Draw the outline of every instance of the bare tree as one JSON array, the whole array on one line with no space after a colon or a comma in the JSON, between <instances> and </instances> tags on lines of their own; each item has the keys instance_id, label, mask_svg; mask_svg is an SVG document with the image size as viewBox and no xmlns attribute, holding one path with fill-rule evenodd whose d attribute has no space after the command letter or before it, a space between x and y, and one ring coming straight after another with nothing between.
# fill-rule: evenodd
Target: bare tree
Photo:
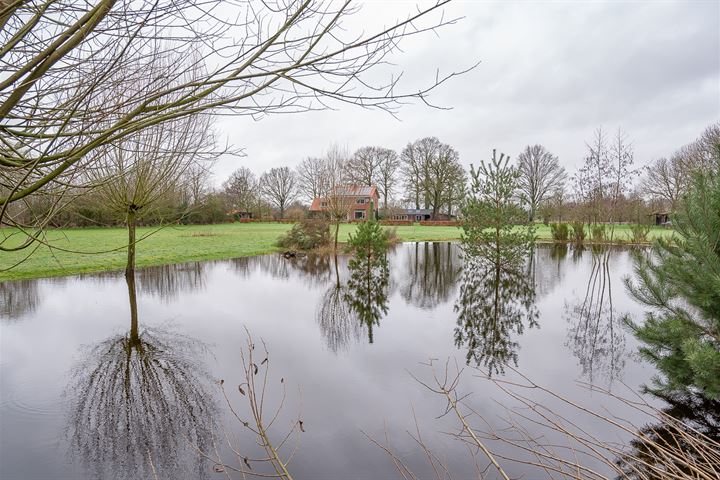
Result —
<instances>
[{"instance_id":1,"label":"bare tree","mask_svg":"<svg viewBox=\"0 0 720 480\"><path fill-rule=\"evenodd\" d=\"M696 140L682 149L683 164L688 171L697 170L712 171L720 175L720 122L716 122L705 129L702 135Z\"/></svg>"},{"instance_id":2,"label":"bare tree","mask_svg":"<svg viewBox=\"0 0 720 480\"><path fill-rule=\"evenodd\" d=\"M196 115L182 118L170 123L159 124L100 149L101 156L94 162L94 168L88 174L96 186L95 193L108 209L124 218L128 229L128 252L126 276L134 276L137 237L136 228L138 219L148 215L163 207L163 203L180 187L188 170L206 155L212 156L214 141L209 128L209 117Z\"/></svg>"},{"instance_id":3,"label":"bare tree","mask_svg":"<svg viewBox=\"0 0 720 480\"><path fill-rule=\"evenodd\" d=\"M326 165L324 159L315 157L308 157L301 162L296 169L299 193L310 202L319 197L327 190L327 184L328 180L327 176Z\"/></svg>"},{"instance_id":4,"label":"bare tree","mask_svg":"<svg viewBox=\"0 0 720 480\"><path fill-rule=\"evenodd\" d=\"M530 222L534 221L539 205L548 199L558 190L562 190L566 179L566 173L563 167L559 164L558 157L550 153L541 145L526 146L522 153L518 156L519 186L520 197L529 207L528 217Z\"/></svg>"},{"instance_id":5,"label":"bare tree","mask_svg":"<svg viewBox=\"0 0 720 480\"><path fill-rule=\"evenodd\" d=\"M633 186L634 179L639 173L637 169L633 168L634 160L634 151L632 143L629 141L628 136L621 128L618 128L610 146L609 154L610 164L610 173L611 185L610 183L609 213L607 219L611 224L610 239L614 233L614 222L619 221L621 204L628 194Z\"/></svg>"},{"instance_id":6,"label":"bare tree","mask_svg":"<svg viewBox=\"0 0 720 480\"><path fill-rule=\"evenodd\" d=\"M328 150L324 160L327 177L326 189L322 196L322 201L325 202L324 210L327 214L335 226L334 239L334 251L337 251L340 223L347 219L351 206L348 202L348 198L343 193L343 180L346 169L345 164L349 156L347 150L334 143Z\"/></svg>"},{"instance_id":7,"label":"bare tree","mask_svg":"<svg viewBox=\"0 0 720 480\"><path fill-rule=\"evenodd\" d=\"M387 148L378 148L378 155L380 159L376 183L383 200L382 209L387 212L388 206L388 200L393 194L398 184L398 171L400 164L400 159L395 151Z\"/></svg>"},{"instance_id":8,"label":"bare tree","mask_svg":"<svg viewBox=\"0 0 720 480\"><path fill-rule=\"evenodd\" d=\"M668 159L663 157L656 160L646 167L640 186L641 192L653 198L661 199L673 211L683 189L687 173L683 168L680 152L678 152Z\"/></svg>"},{"instance_id":9,"label":"bare tree","mask_svg":"<svg viewBox=\"0 0 720 480\"><path fill-rule=\"evenodd\" d=\"M438 139L434 137L427 137L408 144L401 153L401 159L402 163L401 170L409 202L414 204L415 208L419 208L426 203L425 192L425 178L426 164L429 163L436 154L440 143Z\"/></svg>"},{"instance_id":10,"label":"bare tree","mask_svg":"<svg viewBox=\"0 0 720 480\"><path fill-rule=\"evenodd\" d=\"M433 219L449 202L456 203L459 193L458 186L464 184L465 172L459 161L459 155L455 149L448 145L441 142L435 137L426 137L407 145L401 154L401 171L404 182L409 203L414 204L416 208L432 208Z\"/></svg>"},{"instance_id":11,"label":"bare tree","mask_svg":"<svg viewBox=\"0 0 720 480\"><path fill-rule=\"evenodd\" d=\"M185 200L188 205L194 206L198 205L209 191L208 181L209 182L211 162L198 163L191 164L188 169L184 178L185 192Z\"/></svg>"},{"instance_id":12,"label":"bare tree","mask_svg":"<svg viewBox=\"0 0 720 480\"><path fill-rule=\"evenodd\" d=\"M371 83L368 76L376 65L385 65L402 38L455 22L441 17L444 0L409 14L407 18L379 30L359 33L347 29L344 21L358 10L347 1L339 5L301 0L285 2L209 0L201 4L188 0L160 0L153 2L63 0L55 2L5 2L0 5L0 163L0 221L24 229L27 239L22 245L0 245L3 250L25 248L40 237L39 231L70 195L84 192L89 186L83 173L94 165L98 149L153 126L204 111L226 108L236 114L256 117L268 114L306 111L344 102L394 112L404 99L417 98L424 100L432 89L456 74L439 77L426 88L406 94L400 92L396 74L384 83ZM9 207L34 195L52 195L57 199L47 216L22 223ZM163 71L148 72L146 66L169 53L192 60L182 66L168 63ZM147 88L125 90L125 86L142 78ZM123 102L104 102L108 94L121 96Z\"/></svg>"},{"instance_id":13,"label":"bare tree","mask_svg":"<svg viewBox=\"0 0 720 480\"><path fill-rule=\"evenodd\" d=\"M231 206L236 209L243 211L251 211L255 203L259 188L259 185L254 173L248 167L241 167L235 170L223 184L223 190L230 200Z\"/></svg>"},{"instance_id":14,"label":"bare tree","mask_svg":"<svg viewBox=\"0 0 720 480\"><path fill-rule=\"evenodd\" d=\"M345 164L344 180L350 184L354 184L372 186L377 180L382 159L380 155L380 147L367 146L359 149L351 156Z\"/></svg>"},{"instance_id":15,"label":"bare tree","mask_svg":"<svg viewBox=\"0 0 720 480\"><path fill-rule=\"evenodd\" d=\"M432 216L434 220L443 207L447 205L450 198L456 199L456 187L458 183L462 183L465 176L465 172L459 160L459 153L449 145L438 142L435 151L435 155L427 157L423 165L423 187L425 195L425 206L432 209Z\"/></svg>"},{"instance_id":16,"label":"bare tree","mask_svg":"<svg viewBox=\"0 0 720 480\"><path fill-rule=\"evenodd\" d=\"M274 205L279 211L280 218L284 218L285 210L297 196L297 185L295 173L287 167L280 167L278 168L273 168L267 172L263 173L260 179L259 185L260 190L270 203Z\"/></svg>"},{"instance_id":17,"label":"bare tree","mask_svg":"<svg viewBox=\"0 0 720 480\"><path fill-rule=\"evenodd\" d=\"M699 138L693 142L680 148L669 159L663 158L656 160L650 165L645 168L645 172L640 185L641 191L646 195L663 200L673 211L678 200L687 187L689 181L692 177L691 172L698 170L709 170L720 171L720 123L715 123L707 128Z\"/></svg>"}]
</instances>

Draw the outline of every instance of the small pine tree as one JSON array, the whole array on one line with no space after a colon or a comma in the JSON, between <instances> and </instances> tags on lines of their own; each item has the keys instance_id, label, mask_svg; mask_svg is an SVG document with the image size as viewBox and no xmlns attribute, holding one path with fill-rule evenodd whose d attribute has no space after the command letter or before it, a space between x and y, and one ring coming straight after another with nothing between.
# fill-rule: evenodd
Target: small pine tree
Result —
<instances>
[{"instance_id":1,"label":"small pine tree","mask_svg":"<svg viewBox=\"0 0 720 480\"><path fill-rule=\"evenodd\" d=\"M374 216L370 216L366 221L359 224L355 234L350 233L348 243L350 249L354 251L355 255L351 261L368 259L373 260L379 257L383 257L387 251L389 242L387 233L374 218ZM371 202L370 211L374 208Z\"/></svg>"},{"instance_id":2,"label":"small pine tree","mask_svg":"<svg viewBox=\"0 0 720 480\"><path fill-rule=\"evenodd\" d=\"M525 216L516 196L519 176L517 169L509 165L509 158L501 153L499 159L494 149L492 160L486 164L483 160L477 170L471 165L471 180L470 191L462 207L463 219L463 229L462 242L465 253L471 255L478 255L492 259L503 264L516 264L526 258L534 243L534 230L532 226L525 229L516 229L514 223L519 223Z\"/></svg>"},{"instance_id":3,"label":"small pine tree","mask_svg":"<svg viewBox=\"0 0 720 480\"><path fill-rule=\"evenodd\" d=\"M677 234L672 241L658 240L653 244L651 256L636 253L635 280L628 279L626 283L632 295L651 310L646 313L644 323L638 324L628 319L628 323L642 343L641 354L659 369L664 378L655 378L655 386L649 390L662 394L697 392L709 399L720 399L720 174L711 170L695 173L693 183L673 220Z\"/></svg>"},{"instance_id":4,"label":"small pine tree","mask_svg":"<svg viewBox=\"0 0 720 480\"><path fill-rule=\"evenodd\" d=\"M351 275L347 285L347 290L344 298L349 305L351 310L368 330L368 341L373 344L373 326L378 325L380 320L388 312L387 299L387 290L389 278L389 270L386 255L389 245L387 232L372 218L360 224L357 229L355 235L351 234L348 243L354 253L348 264Z\"/></svg>"}]
</instances>

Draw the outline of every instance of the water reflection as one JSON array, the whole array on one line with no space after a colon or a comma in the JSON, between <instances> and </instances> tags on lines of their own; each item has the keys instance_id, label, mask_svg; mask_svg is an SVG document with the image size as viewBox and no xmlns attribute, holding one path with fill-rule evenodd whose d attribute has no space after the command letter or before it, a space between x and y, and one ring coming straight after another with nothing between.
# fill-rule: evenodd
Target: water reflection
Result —
<instances>
[{"instance_id":1,"label":"water reflection","mask_svg":"<svg viewBox=\"0 0 720 480\"><path fill-rule=\"evenodd\" d=\"M591 249L592 265L582 297L565 301L564 316L568 324L566 345L570 348L582 367L583 374L592 383L600 374L611 381L618 378L624 368L627 355L626 334L622 326L622 315L614 308L613 299L611 264L612 249L607 246L596 246Z\"/></svg>"},{"instance_id":2,"label":"water reflection","mask_svg":"<svg viewBox=\"0 0 720 480\"><path fill-rule=\"evenodd\" d=\"M505 364L512 362L517 366L519 345L516 336L523 334L526 324L529 328L537 326L539 313L535 305L535 294L534 283L522 264L505 264L500 261L478 255L465 254L462 282L458 299L455 306L458 317L454 335L455 344L459 348L467 349L466 359L468 363L472 360L488 369L489 373L503 373Z\"/></svg>"},{"instance_id":3,"label":"water reflection","mask_svg":"<svg viewBox=\"0 0 720 480\"><path fill-rule=\"evenodd\" d=\"M127 280L131 319L130 332L114 335L86 349L82 358L73 369L67 392L69 396L68 431L71 453L97 478L165 478L202 478L207 470L194 448L206 451L211 444L216 407L208 387L210 378L199 361L207 355L205 345L169 329L139 328L134 276Z\"/></svg>"},{"instance_id":4,"label":"water reflection","mask_svg":"<svg viewBox=\"0 0 720 480\"><path fill-rule=\"evenodd\" d=\"M400 293L407 303L422 309L431 309L442 303L449 301L459 277L460 267L460 259L458 247L450 243L427 242L419 243L414 244L402 267L405 271L404 278L400 286Z\"/></svg>"},{"instance_id":5,"label":"water reflection","mask_svg":"<svg viewBox=\"0 0 720 480\"><path fill-rule=\"evenodd\" d=\"M276 279L287 280L291 278L301 280L308 286L323 285L332 279L332 257L326 255L310 254L300 254L289 258L279 255L268 255L232 260L237 263L236 271L242 275L247 275L252 266Z\"/></svg>"},{"instance_id":6,"label":"water reflection","mask_svg":"<svg viewBox=\"0 0 720 480\"><path fill-rule=\"evenodd\" d=\"M316 313L317 321L328 348L335 353L346 350L353 341L358 342L361 336L361 323L356 319L350 306L346 301L347 287L341 282L337 255L334 255L334 266L335 280L322 295Z\"/></svg>"},{"instance_id":7,"label":"water reflection","mask_svg":"<svg viewBox=\"0 0 720 480\"><path fill-rule=\"evenodd\" d=\"M34 280L21 280L17 281L0 282L0 319L13 320L34 312L40 302L40 298L38 292L38 281Z\"/></svg>"},{"instance_id":8,"label":"water reflection","mask_svg":"<svg viewBox=\"0 0 720 480\"><path fill-rule=\"evenodd\" d=\"M349 472L363 472L369 479L393 476L388 459L356 431L361 428L382 438L385 427L393 442L415 427L407 406L413 401L421 423L438 413L436 407L408 374L430 355L437 358L457 357L492 361L499 365L517 359L523 372L576 401L595 401L567 388L582 373L570 350L563 347L570 324L563 318L563 304L582 300L594 266L592 252L537 246L533 260L497 274L491 263L469 258L467 271L453 271L448 264L462 265L458 244L401 244L386 257L390 278L384 293L369 296L371 309L360 315L348 300L354 296L361 310L368 302L361 289L350 288L351 276L359 287L385 283L370 275L362 262L351 273L348 256L286 259L276 254L205 263L198 273L185 270L171 288L161 275L152 288L138 269L138 304L131 308L131 324L113 336L115 325L127 326L127 310L116 305L131 301L122 274L92 275L28 282L42 301L25 312L22 322L0 324L0 419L0 478L149 478L148 449L160 478L202 478L192 443L208 445L213 422L223 426L233 439L242 429L223 405L216 416L211 398L216 395L203 368L204 345L179 334L188 332L212 346L219 361L208 363L214 377L232 379L237 377L237 339L245 336L244 326L267 341L273 353L274 370L301 387L306 432L302 433L300 449L291 466L297 478L345 478ZM619 313L642 313L619 285L620 278L631 272L632 264L626 251L614 250L607 265L613 288L613 306ZM627 361L623 381L634 387L648 382L652 372L642 364ZM452 444L440 452L461 470L467 451ZM156 324L152 311L174 320L179 329L142 328ZM503 414L493 409L486 390L475 392L487 415ZM68 463L64 456L70 446L74 459L83 459L90 471ZM233 458L223 441L217 443L222 458ZM468 478L474 473L470 464L453 478ZM369 329L360 317L370 321L374 345L367 347ZM204 470L214 477L227 478L206 465ZM432 477L434 472L417 469L418 477ZM286 280L273 278L270 272L286 272ZM165 301L160 294L185 291ZM511 478L519 478L526 472L517 468ZM67 391L68 411L59 392ZM387 277L385 267L370 271ZM70 384L64 376L74 366ZM634 348L632 336L628 336L628 351ZM412 284L410 301L403 293ZM527 329L537 321L542 329ZM392 293L393 277L399 287ZM79 351L84 356L75 366Z\"/></svg>"},{"instance_id":9,"label":"water reflection","mask_svg":"<svg viewBox=\"0 0 720 480\"><path fill-rule=\"evenodd\" d=\"M189 262L189 263L166 265L143 268L137 271L139 290L143 293L155 295L168 302L180 296L181 293L200 291L205 288L205 271L208 264L201 262Z\"/></svg>"},{"instance_id":10,"label":"water reflection","mask_svg":"<svg viewBox=\"0 0 720 480\"><path fill-rule=\"evenodd\" d=\"M350 275L343 296L349 307L360 324L367 328L368 341L373 344L373 326L379 326L381 318L388 314L388 301L389 269L386 255L378 256L354 256L348 263L348 268Z\"/></svg>"},{"instance_id":11,"label":"water reflection","mask_svg":"<svg viewBox=\"0 0 720 480\"><path fill-rule=\"evenodd\" d=\"M528 274L532 280L538 297L550 294L554 288L562 282L566 269L565 263L569 252L569 246L566 244L553 244L555 245L545 246L538 248L534 248L530 258Z\"/></svg>"}]
</instances>

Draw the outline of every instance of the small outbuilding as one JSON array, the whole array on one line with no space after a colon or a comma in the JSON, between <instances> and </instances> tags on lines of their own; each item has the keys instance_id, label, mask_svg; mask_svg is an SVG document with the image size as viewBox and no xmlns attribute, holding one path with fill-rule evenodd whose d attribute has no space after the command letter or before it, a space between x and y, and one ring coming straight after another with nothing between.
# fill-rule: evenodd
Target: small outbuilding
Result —
<instances>
[{"instance_id":1,"label":"small outbuilding","mask_svg":"<svg viewBox=\"0 0 720 480\"><path fill-rule=\"evenodd\" d=\"M235 220L247 219L251 219L254 217L253 216L252 212L248 211L240 210L233 210L229 212L228 211L228 216L232 217L234 221Z\"/></svg>"},{"instance_id":2,"label":"small outbuilding","mask_svg":"<svg viewBox=\"0 0 720 480\"><path fill-rule=\"evenodd\" d=\"M666 226L670 225L670 212L654 212L648 215L653 219L653 224L657 226Z\"/></svg>"}]
</instances>

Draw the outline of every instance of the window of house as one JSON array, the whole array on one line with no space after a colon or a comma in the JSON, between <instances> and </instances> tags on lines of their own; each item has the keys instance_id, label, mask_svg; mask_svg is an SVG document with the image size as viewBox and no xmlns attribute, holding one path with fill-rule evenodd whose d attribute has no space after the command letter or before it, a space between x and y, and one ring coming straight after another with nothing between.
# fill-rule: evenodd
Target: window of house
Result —
<instances>
[{"instance_id":1,"label":"window of house","mask_svg":"<svg viewBox=\"0 0 720 480\"><path fill-rule=\"evenodd\" d=\"M365 218L365 211L363 210L356 210L355 213L354 218L356 219L360 219Z\"/></svg>"},{"instance_id":2,"label":"window of house","mask_svg":"<svg viewBox=\"0 0 720 480\"><path fill-rule=\"evenodd\" d=\"M365 202L365 198L357 198L356 203L360 204L364 204Z\"/></svg>"},{"instance_id":3,"label":"window of house","mask_svg":"<svg viewBox=\"0 0 720 480\"><path fill-rule=\"evenodd\" d=\"M326 201L324 201L320 203L321 207L327 207L327 205L328 205Z\"/></svg>"}]
</instances>

